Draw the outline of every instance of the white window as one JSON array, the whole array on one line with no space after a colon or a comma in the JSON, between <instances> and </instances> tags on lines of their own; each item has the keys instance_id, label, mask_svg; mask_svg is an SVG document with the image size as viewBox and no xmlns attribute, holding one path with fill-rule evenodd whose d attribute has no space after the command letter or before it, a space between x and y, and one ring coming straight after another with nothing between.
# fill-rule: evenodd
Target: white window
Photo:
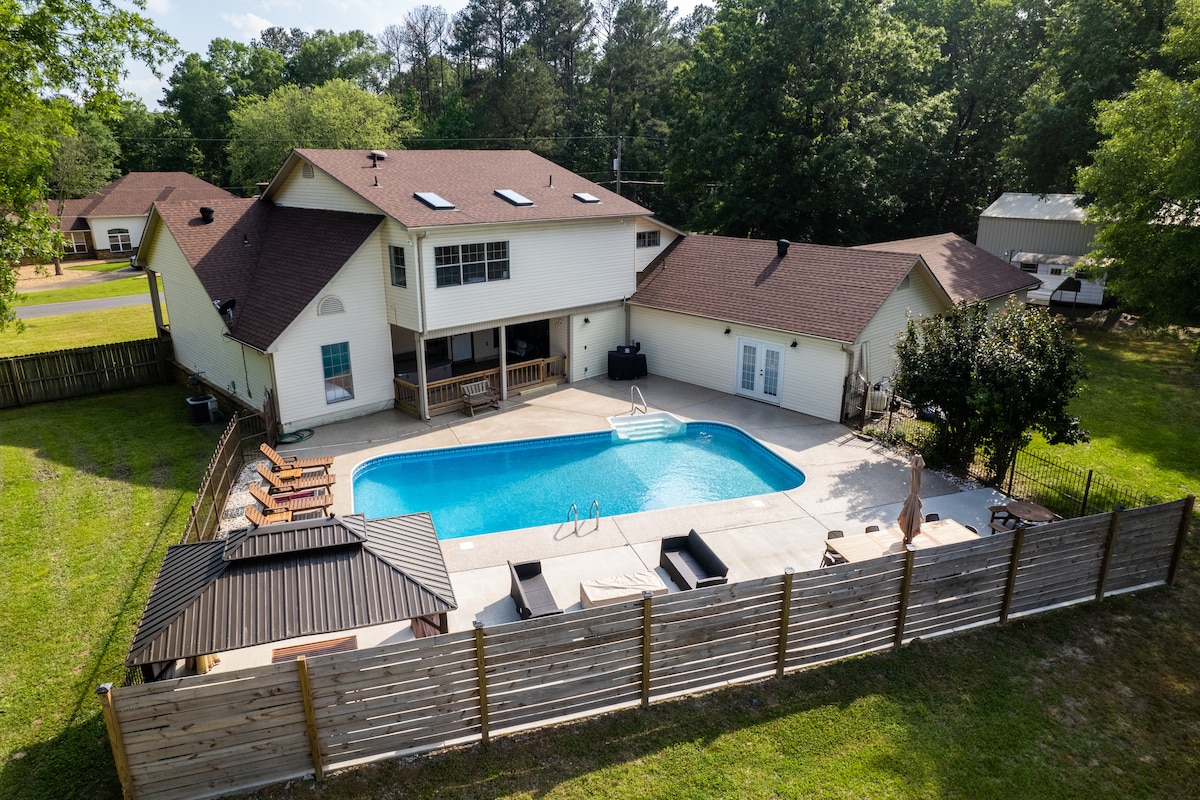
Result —
<instances>
[{"instance_id":1,"label":"white window","mask_svg":"<svg viewBox=\"0 0 1200 800\"><path fill-rule=\"evenodd\" d=\"M660 230L651 230L649 231L640 231L636 233L637 241L636 245L638 248L647 247L658 247L660 244Z\"/></svg>"},{"instance_id":2,"label":"white window","mask_svg":"<svg viewBox=\"0 0 1200 800\"><path fill-rule=\"evenodd\" d=\"M82 254L88 251L85 232L80 231L78 232L69 232L65 234L64 254Z\"/></svg>"},{"instance_id":3,"label":"white window","mask_svg":"<svg viewBox=\"0 0 1200 800\"><path fill-rule=\"evenodd\" d=\"M391 280L392 285L402 287L406 287L406 265L405 248L397 246L389 246L390 256Z\"/></svg>"},{"instance_id":4,"label":"white window","mask_svg":"<svg viewBox=\"0 0 1200 800\"><path fill-rule=\"evenodd\" d=\"M321 351L326 399L326 403L334 403L354 398L352 374L348 342L321 346Z\"/></svg>"},{"instance_id":5,"label":"white window","mask_svg":"<svg viewBox=\"0 0 1200 800\"><path fill-rule=\"evenodd\" d=\"M436 285L440 287L500 280L507 280L510 276L510 266L508 241L493 242L434 247Z\"/></svg>"},{"instance_id":6,"label":"white window","mask_svg":"<svg viewBox=\"0 0 1200 800\"><path fill-rule=\"evenodd\" d=\"M111 229L108 232L109 248L111 252L128 252L132 251L131 238L128 229L120 228L118 229Z\"/></svg>"}]
</instances>

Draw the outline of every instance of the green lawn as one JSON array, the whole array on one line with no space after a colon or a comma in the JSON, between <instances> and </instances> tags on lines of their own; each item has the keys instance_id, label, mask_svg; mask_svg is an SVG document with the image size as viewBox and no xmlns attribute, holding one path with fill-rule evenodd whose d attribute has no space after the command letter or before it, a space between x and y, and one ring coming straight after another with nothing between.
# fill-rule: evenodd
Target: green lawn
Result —
<instances>
[{"instance_id":1,"label":"green lawn","mask_svg":"<svg viewBox=\"0 0 1200 800\"><path fill-rule=\"evenodd\" d=\"M220 432L213 426L196 427L187 423L186 388L174 385L0 411L0 575L0 781L0 798L112 797L120 794L94 692L98 684L124 678L123 660L166 547L179 541L196 489Z\"/></svg>"},{"instance_id":2,"label":"green lawn","mask_svg":"<svg viewBox=\"0 0 1200 800\"><path fill-rule=\"evenodd\" d=\"M122 269L128 268L130 261L125 261L94 263L66 267L70 270L86 271L105 272L110 272Z\"/></svg>"},{"instance_id":3,"label":"green lawn","mask_svg":"<svg viewBox=\"0 0 1200 800\"><path fill-rule=\"evenodd\" d=\"M19 295L16 306L31 306L44 304L144 294L149 295L148 281L145 274L140 273L131 276L88 285L45 290ZM162 291L161 278L157 286Z\"/></svg>"},{"instance_id":4,"label":"green lawn","mask_svg":"<svg viewBox=\"0 0 1200 800\"><path fill-rule=\"evenodd\" d=\"M24 330L19 332L14 324L0 332L0 357L24 355L80 347L149 338L157 336L151 307L147 305L126 307L37 318L24 321Z\"/></svg>"}]
</instances>

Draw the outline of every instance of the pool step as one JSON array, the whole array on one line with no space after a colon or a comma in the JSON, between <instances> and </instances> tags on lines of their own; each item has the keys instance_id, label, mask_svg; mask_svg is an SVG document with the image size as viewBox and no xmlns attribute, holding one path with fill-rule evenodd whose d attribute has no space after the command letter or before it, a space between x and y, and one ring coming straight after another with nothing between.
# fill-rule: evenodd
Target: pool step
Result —
<instances>
[{"instance_id":1,"label":"pool step","mask_svg":"<svg viewBox=\"0 0 1200 800\"><path fill-rule=\"evenodd\" d=\"M610 417L609 421L617 438L626 441L641 441L668 437L678 433L683 428L683 422L674 416L666 412L654 412L654 413L632 416Z\"/></svg>"}]
</instances>

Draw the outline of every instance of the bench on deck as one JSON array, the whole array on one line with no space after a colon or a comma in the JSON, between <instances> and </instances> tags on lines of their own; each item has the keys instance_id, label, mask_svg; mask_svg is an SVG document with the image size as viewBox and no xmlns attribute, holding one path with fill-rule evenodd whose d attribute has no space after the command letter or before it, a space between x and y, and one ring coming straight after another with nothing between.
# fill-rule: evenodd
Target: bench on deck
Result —
<instances>
[{"instance_id":1,"label":"bench on deck","mask_svg":"<svg viewBox=\"0 0 1200 800\"><path fill-rule=\"evenodd\" d=\"M685 536L670 537L662 539L660 555L660 565L680 588L685 590L727 583L728 577L728 568L696 531L692 530Z\"/></svg>"},{"instance_id":2,"label":"bench on deck","mask_svg":"<svg viewBox=\"0 0 1200 800\"><path fill-rule=\"evenodd\" d=\"M488 406L499 410L499 396L486 379L462 384L462 395L463 403L462 412L470 416L474 416L475 408Z\"/></svg>"}]
</instances>

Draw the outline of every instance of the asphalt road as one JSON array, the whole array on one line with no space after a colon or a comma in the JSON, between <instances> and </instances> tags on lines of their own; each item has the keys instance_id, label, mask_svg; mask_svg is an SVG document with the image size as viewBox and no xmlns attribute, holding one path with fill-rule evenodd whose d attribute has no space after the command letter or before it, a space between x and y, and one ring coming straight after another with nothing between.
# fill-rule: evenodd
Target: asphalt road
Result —
<instances>
[{"instance_id":1,"label":"asphalt road","mask_svg":"<svg viewBox=\"0 0 1200 800\"><path fill-rule=\"evenodd\" d=\"M29 306L20 306L15 309L17 318L24 320L49 316L107 309L139 305L150 305L150 294L144 294L55 303L51 303ZM160 293L160 301L165 297Z\"/></svg>"}]
</instances>

